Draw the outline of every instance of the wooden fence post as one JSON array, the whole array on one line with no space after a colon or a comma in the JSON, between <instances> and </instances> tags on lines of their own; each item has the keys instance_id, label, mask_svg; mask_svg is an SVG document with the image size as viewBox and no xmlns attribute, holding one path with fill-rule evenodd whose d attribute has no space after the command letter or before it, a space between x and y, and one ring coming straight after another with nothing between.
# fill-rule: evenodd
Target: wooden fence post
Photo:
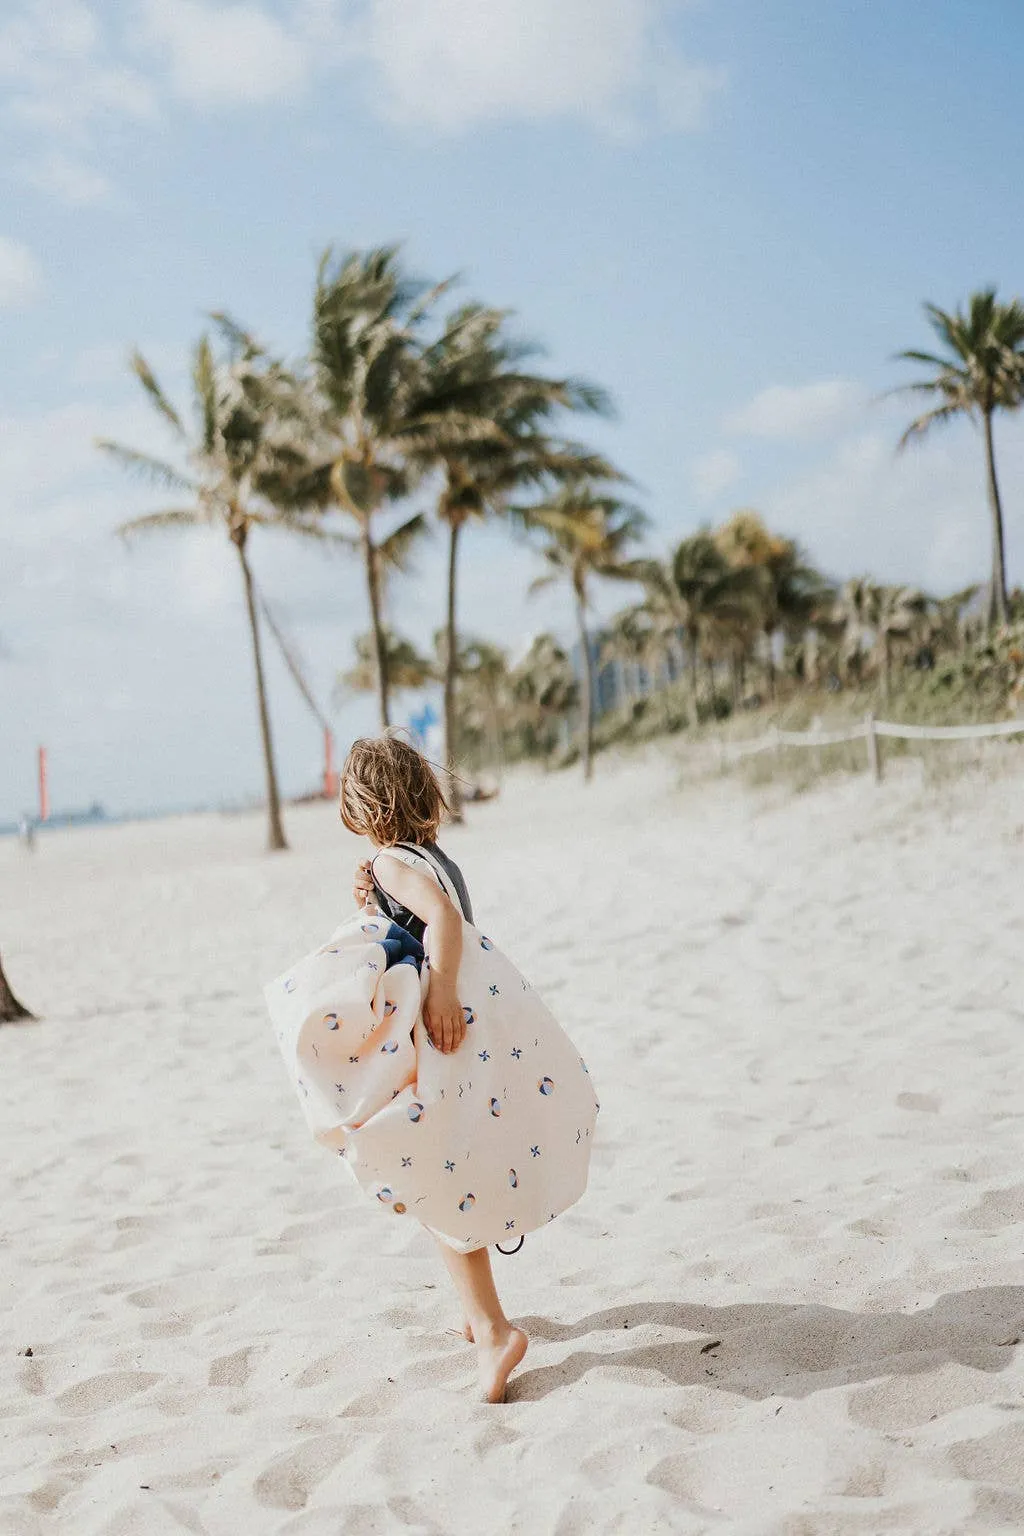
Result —
<instances>
[{"instance_id":1,"label":"wooden fence post","mask_svg":"<svg viewBox=\"0 0 1024 1536\"><path fill-rule=\"evenodd\" d=\"M882 766L877 733L875 729L875 717L870 711L865 718L868 765L869 772L871 773L876 784L880 783L882 779Z\"/></svg>"}]
</instances>

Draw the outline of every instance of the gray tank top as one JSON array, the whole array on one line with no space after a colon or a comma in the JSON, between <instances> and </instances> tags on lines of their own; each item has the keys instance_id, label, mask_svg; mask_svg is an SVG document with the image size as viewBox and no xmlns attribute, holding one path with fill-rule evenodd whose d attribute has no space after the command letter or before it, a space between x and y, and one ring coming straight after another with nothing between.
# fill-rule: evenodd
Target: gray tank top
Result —
<instances>
[{"instance_id":1,"label":"gray tank top","mask_svg":"<svg viewBox=\"0 0 1024 1536\"><path fill-rule=\"evenodd\" d=\"M425 926L422 920L388 894L374 881L375 896L380 912L402 927L421 943L423 939ZM411 847L420 846L441 867L451 880L459 897L464 916L470 923L474 922L471 902L464 878L459 868L436 843L428 842L421 845L407 845Z\"/></svg>"}]
</instances>

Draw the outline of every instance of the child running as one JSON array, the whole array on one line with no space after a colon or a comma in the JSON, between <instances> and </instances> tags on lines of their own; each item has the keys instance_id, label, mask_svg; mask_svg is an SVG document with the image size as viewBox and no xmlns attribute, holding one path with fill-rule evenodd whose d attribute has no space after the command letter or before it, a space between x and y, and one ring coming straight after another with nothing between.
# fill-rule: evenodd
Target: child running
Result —
<instances>
[{"instance_id":1,"label":"child running","mask_svg":"<svg viewBox=\"0 0 1024 1536\"><path fill-rule=\"evenodd\" d=\"M447 807L439 784L424 756L397 735L355 741L341 771L340 812L347 829L368 839L377 852L357 869L353 889L360 911L323 946L266 989L281 1047L315 1137L342 1157L366 1193L395 1215L415 1214L436 1242L463 1309L465 1338L475 1345L481 1394L490 1404L504 1401L509 1375L524 1358L528 1338L504 1313L492 1272L488 1243L515 1242L577 1200L585 1188L597 1104L585 1065L540 998L498 948L474 926L471 902L462 874L436 842Z\"/></svg>"}]
</instances>

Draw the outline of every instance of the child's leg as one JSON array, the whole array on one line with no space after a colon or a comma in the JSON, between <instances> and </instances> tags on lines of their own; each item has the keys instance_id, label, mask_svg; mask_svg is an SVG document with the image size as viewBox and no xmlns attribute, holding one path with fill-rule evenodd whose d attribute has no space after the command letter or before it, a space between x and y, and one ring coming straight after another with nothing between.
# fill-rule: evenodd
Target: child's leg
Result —
<instances>
[{"instance_id":1,"label":"child's leg","mask_svg":"<svg viewBox=\"0 0 1024 1536\"><path fill-rule=\"evenodd\" d=\"M527 1334L512 1326L506 1317L495 1287L488 1249L482 1248L469 1253L459 1253L441 1240L436 1239L446 1266L461 1300L472 1339L476 1346L480 1380L486 1402L503 1402L508 1377L524 1356L528 1343Z\"/></svg>"}]
</instances>

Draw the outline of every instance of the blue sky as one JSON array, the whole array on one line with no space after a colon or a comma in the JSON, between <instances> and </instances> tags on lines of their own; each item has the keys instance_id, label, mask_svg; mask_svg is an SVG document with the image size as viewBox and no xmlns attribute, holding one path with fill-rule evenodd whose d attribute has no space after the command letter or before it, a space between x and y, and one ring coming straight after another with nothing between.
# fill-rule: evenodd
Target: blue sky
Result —
<instances>
[{"instance_id":1,"label":"blue sky","mask_svg":"<svg viewBox=\"0 0 1024 1536\"><path fill-rule=\"evenodd\" d=\"M755 506L837 577L864 570L942 590L984 575L989 551L979 445L966 425L897 460L893 451L907 405L878 396L905 376L891 354L928 341L921 301L951 306L988 281L1008 295L1024 287L1017 102L1024 15L1011 0L958 4L633 0L299 0L223 5L200 0L8 0L0 27L0 643L0 821L32 804L34 745L49 743L58 804L102 800L112 808L230 800L258 791L260 779L250 668L237 572L215 538L198 534L123 550L111 528L154 500L97 460L95 434L165 448L123 365L136 343L180 398L184 358L210 307L227 306L274 347L294 354L304 346L313 266L320 249L404 241L410 266L431 277L461 271L466 294L518 310L523 331L547 344L550 367L594 377L615 392L620 416L591 433L637 480L660 547L741 504ZM255 555L261 582L291 631L324 700L366 617L357 569L267 539ZM559 598L525 599L532 561L492 531L468 539L462 592L465 627L521 649L538 628L568 624ZM272 705L283 778L289 792L311 782L320 752L314 726L275 664ZM423 640L439 620L443 582L439 543L389 595L393 623ZM1024 431L999 423L1011 579L1024 580ZM338 714L341 738L372 723L358 704Z\"/></svg>"}]
</instances>

